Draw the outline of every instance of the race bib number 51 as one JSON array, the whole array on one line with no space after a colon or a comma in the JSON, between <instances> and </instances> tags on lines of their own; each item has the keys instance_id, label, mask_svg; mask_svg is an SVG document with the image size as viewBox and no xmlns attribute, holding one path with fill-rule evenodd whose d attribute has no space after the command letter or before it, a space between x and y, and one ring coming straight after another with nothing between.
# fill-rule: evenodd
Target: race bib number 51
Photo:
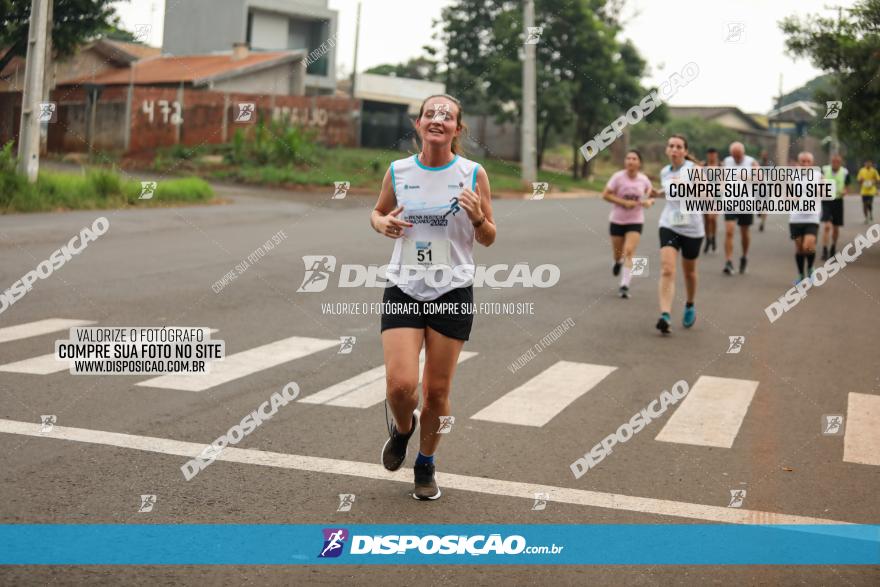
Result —
<instances>
[{"instance_id":1,"label":"race bib number 51","mask_svg":"<svg viewBox=\"0 0 880 587\"><path fill-rule=\"evenodd\" d=\"M403 251L403 264L409 266L420 266L424 267L439 266L450 266L450 241L444 239L425 241L405 239Z\"/></svg>"}]
</instances>

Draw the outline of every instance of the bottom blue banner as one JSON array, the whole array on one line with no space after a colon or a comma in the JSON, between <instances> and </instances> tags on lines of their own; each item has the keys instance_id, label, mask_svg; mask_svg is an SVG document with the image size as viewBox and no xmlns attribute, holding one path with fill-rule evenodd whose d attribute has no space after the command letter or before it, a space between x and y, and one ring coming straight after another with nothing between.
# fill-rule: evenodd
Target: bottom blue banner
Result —
<instances>
[{"instance_id":1,"label":"bottom blue banner","mask_svg":"<svg viewBox=\"0 0 880 587\"><path fill-rule=\"evenodd\" d=\"M0 525L0 564L73 565L175 565L405 564L674 565L767 565L880 564L880 525L731 525L679 524L659 525L293 525L41 525Z\"/></svg>"}]
</instances>

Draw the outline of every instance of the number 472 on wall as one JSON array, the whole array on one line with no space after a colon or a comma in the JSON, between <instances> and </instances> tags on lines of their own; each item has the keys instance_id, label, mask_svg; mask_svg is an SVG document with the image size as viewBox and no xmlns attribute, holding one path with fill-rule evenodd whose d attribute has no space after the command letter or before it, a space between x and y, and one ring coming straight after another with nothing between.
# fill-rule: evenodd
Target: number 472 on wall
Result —
<instances>
[{"instance_id":1,"label":"number 472 on wall","mask_svg":"<svg viewBox=\"0 0 880 587\"><path fill-rule=\"evenodd\" d=\"M170 123L175 125L179 125L183 123L181 104L177 101L170 102L166 100L158 100L159 111L162 116L162 123L166 124ZM152 124L155 118L155 111L156 101L152 101L144 100L142 107L142 112L148 115L149 122Z\"/></svg>"}]
</instances>

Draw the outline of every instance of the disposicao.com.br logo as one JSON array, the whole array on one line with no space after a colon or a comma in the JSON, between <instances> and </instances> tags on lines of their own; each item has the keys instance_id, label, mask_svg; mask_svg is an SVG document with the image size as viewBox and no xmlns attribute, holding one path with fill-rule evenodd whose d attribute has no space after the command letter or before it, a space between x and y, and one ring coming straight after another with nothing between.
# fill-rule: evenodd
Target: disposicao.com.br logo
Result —
<instances>
[{"instance_id":1,"label":"disposicao.com.br logo","mask_svg":"<svg viewBox=\"0 0 880 587\"><path fill-rule=\"evenodd\" d=\"M523 536L514 534L503 537L499 533L468 535L455 534L443 535L430 534L422 535L408 534L362 535L356 534L352 535L344 528L323 529L323 546L317 558L338 558L343 552L346 541L350 538L349 555L405 555L410 554L433 555L464 555L479 556L483 555L560 554L565 546L551 545L529 546Z\"/></svg>"},{"instance_id":2,"label":"disposicao.com.br logo","mask_svg":"<svg viewBox=\"0 0 880 587\"><path fill-rule=\"evenodd\" d=\"M517 286L526 287L548 288L557 285L561 273L558 265L542 264L532 268L527 263L483 265L435 265L431 267L407 265L385 265L337 264L336 257L331 255L307 255L302 257L305 269L302 282L297 293L315 293L325 291L333 275L338 274L338 288L354 288L359 287L384 288L396 284L404 284L412 280L424 280L430 287L442 287L448 285L459 287L472 284L476 287L509 288ZM394 284L389 278L389 273L393 275Z\"/></svg>"}]
</instances>

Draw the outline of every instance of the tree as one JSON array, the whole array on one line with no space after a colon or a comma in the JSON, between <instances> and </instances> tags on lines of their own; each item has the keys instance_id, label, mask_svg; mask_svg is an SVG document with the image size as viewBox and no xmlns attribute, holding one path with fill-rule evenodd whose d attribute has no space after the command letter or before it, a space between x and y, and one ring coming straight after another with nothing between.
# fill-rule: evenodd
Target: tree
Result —
<instances>
[{"instance_id":1,"label":"tree","mask_svg":"<svg viewBox=\"0 0 880 587\"><path fill-rule=\"evenodd\" d=\"M543 30L536 48L538 117L538 159L540 164L548 137L554 134L564 134L572 147L574 177L588 173L578 148L588 139L640 100L648 92L639 84L647 66L632 44L617 39L622 27L617 19L622 2L605 0L545 0L536 4L536 22ZM521 2L505 0L459 0L443 10L439 29L435 36L445 47L443 72L448 91L459 98L474 111L492 114L498 122L522 120L522 66L524 37Z\"/></svg>"},{"instance_id":2,"label":"tree","mask_svg":"<svg viewBox=\"0 0 880 587\"><path fill-rule=\"evenodd\" d=\"M819 92L827 92L833 89L834 74L824 74L811 79L803 85L788 93L784 94L781 98L776 100L773 108L780 108L785 105L793 103L800 100L811 101L816 101L816 97Z\"/></svg>"},{"instance_id":3,"label":"tree","mask_svg":"<svg viewBox=\"0 0 880 587\"><path fill-rule=\"evenodd\" d=\"M72 55L78 45L103 33L118 29L119 20L112 5L113 0L54 0L52 43L55 57L62 58ZM16 56L26 56L27 40L31 8L31 0L0 0L0 48L10 48L0 59L0 72Z\"/></svg>"},{"instance_id":4,"label":"tree","mask_svg":"<svg viewBox=\"0 0 880 587\"><path fill-rule=\"evenodd\" d=\"M373 67L365 71L365 73L408 78L431 81L443 81L437 70L438 63L427 56L420 57L412 58L406 62L401 64L384 64Z\"/></svg>"},{"instance_id":5,"label":"tree","mask_svg":"<svg viewBox=\"0 0 880 587\"><path fill-rule=\"evenodd\" d=\"M816 94L819 101L840 100L843 104L837 121L840 137L855 154L868 155L876 146L876 137L880 136L880 119L876 116L880 105L880 0L859 0L847 13L842 9L838 11L838 19L813 14L810 18L788 17L779 23L781 30L787 35L786 48L792 56L808 58L816 67L834 74L831 90L821 90Z\"/></svg>"}]
</instances>

